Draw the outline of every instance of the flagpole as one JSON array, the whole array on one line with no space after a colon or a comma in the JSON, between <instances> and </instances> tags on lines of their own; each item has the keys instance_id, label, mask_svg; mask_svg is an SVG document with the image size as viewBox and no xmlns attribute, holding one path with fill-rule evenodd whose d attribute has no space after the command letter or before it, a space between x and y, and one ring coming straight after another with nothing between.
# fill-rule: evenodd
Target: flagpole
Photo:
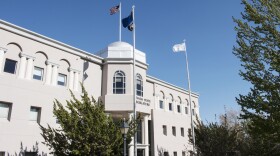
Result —
<instances>
[{"instance_id":1,"label":"flagpole","mask_svg":"<svg viewBox=\"0 0 280 156\"><path fill-rule=\"evenodd\" d=\"M133 24L133 100L134 108L133 106L134 110L134 120L136 120L136 87L135 72L135 30L136 26L135 23L134 10L135 6L133 4L132 8ZM135 131L134 138L134 156L137 156L137 131Z\"/></svg>"},{"instance_id":2,"label":"flagpole","mask_svg":"<svg viewBox=\"0 0 280 156\"><path fill-rule=\"evenodd\" d=\"M186 63L187 72L188 82L189 98L190 110L191 114L190 112L191 116L191 127L192 131L193 143L193 151L195 154L195 136L194 132L193 117L192 105L191 94L191 90L190 77L188 64L188 60L186 48L186 40L183 40L185 45L185 49Z\"/></svg>"},{"instance_id":3,"label":"flagpole","mask_svg":"<svg viewBox=\"0 0 280 156\"><path fill-rule=\"evenodd\" d=\"M120 11L119 16L119 40L121 43L121 14L122 6L121 8L121 3L120 1L119 8L119 13Z\"/></svg>"}]
</instances>

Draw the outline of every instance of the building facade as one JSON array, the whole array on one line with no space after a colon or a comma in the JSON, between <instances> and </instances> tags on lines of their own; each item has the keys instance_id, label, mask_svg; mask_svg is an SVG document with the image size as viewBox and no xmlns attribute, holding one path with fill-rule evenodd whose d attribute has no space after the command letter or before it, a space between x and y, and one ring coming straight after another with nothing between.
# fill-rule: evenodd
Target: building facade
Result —
<instances>
[{"instance_id":1,"label":"building facade","mask_svg":"<svg viewBox=\"0 0 280 156\"><path fill-rule=\"evenodd\" d=\"M57 127L56 119L53 114L53 103L54 99L64 102L70 98L70 89L78 97L81 93L81 88L79 84L82 81L89 94L96 98L101 98L105 106L105 110L114 118L122 118L131 119L134 110L133 105L133 48L130 44L123 42L116 42L112 43L103 49L93 54L87 52L65 44L7 22L0 20L0 156L14 155L18 155L22 149L30 150L37 144L40 154L49 153L48 148L42 144L43 139L41 133L38 123L44 126L48 124L52 127ZM191 127L191 115L195 116L199 116L199 111L198 94L192 93L192 101L189 100L189 92L186 90L148 75L147 74L148 66L145 53L136 49L135 57L136 61L136 112L142 114L143 118L139 127L139 132L137 138L137 150L138 156L159 156L163 155L178 156L186 156L192 147L189 141L189 135ZM132 142L129 146L129 155L133 156L134 150ZM192 110L189 109L192 104Z\"/></svg>"}]
</instances>

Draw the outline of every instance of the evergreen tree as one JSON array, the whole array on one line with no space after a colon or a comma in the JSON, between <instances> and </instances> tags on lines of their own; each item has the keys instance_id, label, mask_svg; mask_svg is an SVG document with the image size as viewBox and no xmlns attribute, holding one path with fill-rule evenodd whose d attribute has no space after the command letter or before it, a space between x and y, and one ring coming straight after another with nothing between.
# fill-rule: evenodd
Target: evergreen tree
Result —
<instances>
[{"instance_id":1,"label":"evergreen tree","mask_svg":"<svg viewBox=\"0 0 280 156\"><path fill-rule=\"evenodd\" d=\"M280 70L280 24L280 0L242 0L245 10L242 14L242 19L234 19L237 25L235 28L237 32L237 46L234 47L234 54L241 60L243 69L239 73L246 81L250 82L252 87L247 95L240 95L237 99L238 104L241 106L242 111L241 118L248 120L248 132L253 140L258 143L258 155L280 155L280 78L279 74Z\"/></svg>"},{"instance_id":2,"label":"evergreen tree","mask_svg":"<svg viewBox=\"0 0 280 156\"><path fill-rule=\"evenodd\" d=\"M76 156L81 156L92 155L96 156L100 155L105 156L117 155L121 155L122 151L123 140L122 135L119 128L119 122L115 123L110 116L107 115L104 111L104 105L100 101L96 101L92 98L89 97L83 86L82 87L82 93L81 100L78 100L71 91L72 100L68 101L65 107L57 100L55 100L53 112L56 117L58 122L60 126L56 129L49 126L46 128L41 125L42 135L45 140L44 144L48 146L52 153L53 154L61 156L71 155ZM130 126L129 138L136 126L133 121L129 124Z\"/></svg>"}]
</instances>

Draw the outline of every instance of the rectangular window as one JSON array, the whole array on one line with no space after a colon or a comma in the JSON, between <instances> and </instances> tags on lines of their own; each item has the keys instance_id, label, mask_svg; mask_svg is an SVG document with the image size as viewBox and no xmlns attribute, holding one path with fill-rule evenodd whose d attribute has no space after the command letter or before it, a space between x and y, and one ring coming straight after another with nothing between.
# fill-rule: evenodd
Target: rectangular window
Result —
<instances>
[{"instance_id":1,"label":"rectangular window","mask_svg":"<svg viewBox=\"0 0 280 156\"><path fill-rule=\"evenodd\" d=\"M67 76L63 74L58 73L60 74L58 74L58 79L57 84L61 86L66 86L66 84Z\"/></svg>"},{"instance_id":2,"label":"rectangular window","mask_svg":"<svg viewBox=\"0 0 280 156\"><path fill-rule=\"evenodd\" d=\"M167 135L167 129L166 125L163 125L163 134L166 135Z\"/></svg>"},{"instance_id":3,"label":"rectangular window","mask_svg":"<svg viewBox=\"0 0 280 156\"><path fill-rule=\"evenodd\" d=\"M137 127L137 143L142 144L143 143L142 136L142 122L140 122Z\"/></svg>"},{"instance_id":4,"label":"rectangular window","mask_svg":"<svg viewBox=\"0 0 280 156\"><path fill-rule=\"evenodd\" d=\"M169 103L169 110L172 111L172 103Z\"/></svg>"},{"instance_id":5,"label":"rectangular window","mask_svg":"<svg viewBox=\"0 0 280 156\"><path fill-rule=\"evenodd\" d=\"M192 114L195 115L195 112L193 108L192 110Z\"/></svg>"},{"instance_id":6,"label":"rectangular window","mask_svg":"<svg viewBox=\"0 0 280 156\"><path fill-rule=\"evenodd\" d=\"M40 123L41 108L39 107L35 107L31 106L30 108L29 121Z\"/></svg>"},{"instance_id":7,"label":"rectangular window","mask_svg":"<svg viewBox=\"0 0 280 156\"><path fill-rule=\"evenodd\" d=\"M43 78L43 73L44 69L43 68L35 67L34 68L33 75L33 79L37 80L41 80L42 82Z\"/></svg>"},{"instance_id":8,"label":"rectangular window","mask_svg":"<svg viewBox=\"0 0 280 156\"><path fill-rule=\"evenodd\" d=\"M15 74L17 61L12 60L8 59L6 59L4 68L4 72L11 73L11 74Z\"/></svg>"},{"instance_id":9,"label":"rectangular window","mask_svg":"<svg viewBox=\"0 0 280 156\"><path fill-rule=\"evenodd\" d=\"M184 129L185 128L181 127L181 136L185 137L184 136Z\"/></svg>"},{"instance_id":10,"label":"rectangular window","mask_svg":"<svg viewBox=\"0 0 280 156\"><path fill-rule=\"evenodd\" d=\"M176 136L176 127L174 126L172 126L172 132L173 136Z\"/></svg>"},{"instance_id":11,"label":"rectangular window","mask_svg":"<svg viewBox=\"0 0 280 156\"><path fill-rule=\"evenodd\" d=\"M186 156L186 152L184 150L182 153L182 156Z\"/></svg>"},{"instance_id":12,"label":"rectangular window","mask_svg":"<svg viewBox=\"0 0 280 156\"><path fill-rule=\"evenodd\" d=\"M188 107L185 107L185 114L188 114Z\"/></svg>"},{"instance_id":13,"label":"rectangular window","mask_svg":"<svg viewBox=\"0 0 280 156\"><path fill-rule=\"evenodd\" d=\"M163 105L163 101L161 100L159 100L159 106L162 110L164 108Z\"/></svg>"},{"instance_id":14,"label":"rectangular window","mask_svg":"<svg viewBox=\"0 0 280 156\"><path fill-rule=\"evenodd\" d=\"M168 152L164 152L164 156L169 156L169 153Z\"/></svg>"},{"instance_id":15,"label":"rectangular window","mask_svg":"<svg viewBox=\"0 0 280 156\"><path fill-rule=\"evenodd\" d=\"M177 152L173 152L173 156L177 156Z\"/></svg>"},{"instance_id":16,"label":"rectangular window","mask_svg":"<svg viewBox=\"0 0 280 156\"><path fill-rule=\"evenodd\" d=\"M0 119L3 119L10 120L11 109L11 105L13 104L4 103L0 102Z\"/></svg>"},{"instance_id":17,"label":"rectangular window","mask_svg":"<svg viewBox=\"0 0 280 156\"><path fill-rule=\"evenodd\" d=\"M181 109L180 105L177 105L177 112L180 113L181 113Z\"/></svg>"},{"instance_id":18,"label":"rectangular window","mask_svg":"<svg viewBox=\"0 0 280 156\"><path fill-rule=\"evenodd\" d=\"M189 137L192 137L192 133L190 128L189 127L188 132Z\"/></svg>"},{"instance_id":19,"label":"rectangular window","mask_svg":"<svg viewBox=\"0 0 280 156\"><path fill-rule=\"evenodd\" d=\"M5 156L5 152L4 151L0 151L0 156Z\"/></svg>"}]
</instances>

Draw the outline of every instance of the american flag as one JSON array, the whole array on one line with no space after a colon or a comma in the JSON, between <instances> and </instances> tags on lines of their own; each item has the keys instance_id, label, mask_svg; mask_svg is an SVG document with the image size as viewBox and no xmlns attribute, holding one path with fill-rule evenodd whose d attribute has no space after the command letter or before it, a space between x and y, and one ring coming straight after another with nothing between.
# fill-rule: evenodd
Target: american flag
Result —
<instances>
[{"instance_id":1,"label":"american flag","mask_svg":"<svg viewBox=\"0 0 280 156\"><path fill-rule=\"evenodd\" d=\"M110 15L112 15L118 12L119 11L119 7L121 6L118 5L113 7L110 9Z\"/></svg>"}]
</instances>

